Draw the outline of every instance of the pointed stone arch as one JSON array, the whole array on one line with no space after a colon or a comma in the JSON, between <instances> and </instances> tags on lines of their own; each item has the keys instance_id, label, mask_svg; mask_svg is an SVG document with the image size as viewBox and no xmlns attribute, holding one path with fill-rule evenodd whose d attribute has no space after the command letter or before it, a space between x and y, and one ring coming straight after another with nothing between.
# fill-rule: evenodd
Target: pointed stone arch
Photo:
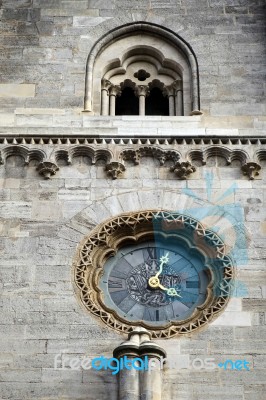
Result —
<instances>
[{"instance_id":1,"label":"pointed stone arch","mask_svg":"<svg viewBox=\"0 0 266 400\"><path fill-rule=\"evenodd\" d=\"M152 37L160 41L161 45L163 41L166 46L170 46L176 53L180 55L180 61L168 57L163 57L160 49L156 48L156 40L153 46L148 44L145 56L149 58L154 58L154 64L159 63L162 72L171 77L171 68L173 72L172 77L174 82L179 82L180 77L175 80L174 73L177 75L185 69L185 77L182 83L186 92L186 98L184 101L184 115L192 115L201 114L200 109L199 73L197 60L194 52L190 45L181 37L171 30L156 24L141 21L128 24L115 28L104 35L94 44L87 59L85 85L84 111L91 112L97 115L101 115L101 104L100 93L102 88L101 83L105 73L111 70L118 74L125 73L126 58L130 56L134 57L139 60L141 52L141 46L138 54L134 48L134 44L130 43L130 39L135 35L142 35L142 37ZM103 60L102 71L95 71L95 65L106 49L122 39L128 39L129 48L133 50L127 49L121 54L112 54L112 58ZM125 79L129 78L125 74ZM179 85L177 90L180 91ZM108 88L103 89L108 91Z\"/></svg>"}]
</instances>

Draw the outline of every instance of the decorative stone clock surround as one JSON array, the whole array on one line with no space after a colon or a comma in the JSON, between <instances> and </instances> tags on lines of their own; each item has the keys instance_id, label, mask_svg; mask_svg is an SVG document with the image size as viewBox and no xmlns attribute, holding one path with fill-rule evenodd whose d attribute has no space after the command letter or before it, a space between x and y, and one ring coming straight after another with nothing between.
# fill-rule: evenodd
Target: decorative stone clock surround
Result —
<instances>
[{"instance_id":1,"label":"decorative stone clock surround","mask_svg":"<svg viewBox=\"0 0 266 400\"><path fill-rule=\"evenodd\" d=\"M91 313L113 329L122 333L130 333L134 327L141 326L149 330L153 338L169 338L174 336L188 334L199 329L208 323L224 309L230 298L234 274L233 262L227 254L226 246L217 234L203 226L200 222L189 216L167 211L144 210L138 212L124 213L105 222L96 227L80 244L73 265L73 275L74 285L78 299ZM204 308L199 306L190 317L183 321L173 322L157 327L151 327L142 321L129 322L105 306L97 283L103 271L105 260L125 243L148 239L152 237L154 230L153 222L168 225L169 235L179 240L183 240L192 247L196 246L206 257L211 259L209 269L212 276Z\"/></svg>"}]
</instances>

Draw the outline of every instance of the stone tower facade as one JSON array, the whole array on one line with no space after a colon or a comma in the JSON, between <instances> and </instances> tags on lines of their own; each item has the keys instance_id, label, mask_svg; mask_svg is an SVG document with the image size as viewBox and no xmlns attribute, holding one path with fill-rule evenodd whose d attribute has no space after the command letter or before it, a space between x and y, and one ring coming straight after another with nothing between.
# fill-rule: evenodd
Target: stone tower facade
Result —
<instances>
[{"instance_id":1,"label":"stone tower facade","mask_svg":"<svg viewBox=\"0 0 266 400\"><path fill-rule=\"evenodd\" d=\"M101 400L131 399L198 400L214 399L265 400L265 255L266 233L265 207L266 113L266 42L265 38L266 0L23 0L1 0L0 5L1 18L0 101L0 252L0 308L0 398L16 400L44 399ZM90 289L88 276L79 270L78 260L89 241L100 251L104 239L111 249L117 239L110 230L116 224L129 238L128 227L141 222L146 230L152 212L170 212L188 228L207 238L216 249L232 259L233 281L229 297L222 303L216 300L192 321L141 335L153 338L152 345L141 339L136 354L142 357L141 344L167 355L168 360L160 374L151 383L158 389L137 392L129 384L131 377L125 374L126 390L119 391L117 376L108 369L87 368L94 358L111 358L114 350L132 334L130 323L121 323L109 316L108 307L86 299ZM89 363L80 365L84 357ZM88 251L88 263L93 255ZM103 240L102 226L106 233Z\"/></svg>"}]
</instances>

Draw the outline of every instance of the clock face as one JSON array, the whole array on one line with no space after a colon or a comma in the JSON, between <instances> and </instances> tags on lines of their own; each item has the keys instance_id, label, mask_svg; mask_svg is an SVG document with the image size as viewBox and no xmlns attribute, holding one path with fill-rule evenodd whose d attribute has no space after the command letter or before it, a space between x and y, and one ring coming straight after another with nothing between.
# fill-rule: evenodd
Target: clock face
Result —
<instances>
[{"instance_id":1,"label":"clock face","mask_svg":"<svg viewBox=\"0 0 266 400\"><path fill-rule=\"evenodd\" d=\"M107 307L115 311L122 318L132 322L143 321L148 325L153 326L166 325L172 321L181 321L190 317L196 308L204 303L207 296L207 287L210 281L210 277L202 259L198 256L193 254L182 245L168 241L162 242L149 241L126 247L119 250L116 255L108 260L104 267L104 272L100 280L100 288L102 292L103 300Z\"/></svg>"}]
</instances>

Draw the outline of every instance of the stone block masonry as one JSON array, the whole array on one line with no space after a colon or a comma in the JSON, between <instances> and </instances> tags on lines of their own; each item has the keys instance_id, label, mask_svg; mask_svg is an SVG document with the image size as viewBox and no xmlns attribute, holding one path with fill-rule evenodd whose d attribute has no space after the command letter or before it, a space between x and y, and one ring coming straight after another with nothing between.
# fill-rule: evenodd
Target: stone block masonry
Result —
<instances>
[{"instance_id":1,"label":"stone block masonry","mask_svg":"<svg viewBox=\"0 0 266 400\"><path fill-rule=\"evenodd\" d=\"M77 246L95 226L120 213L151 209L177 210L187 213L213 207L220 210L226 205L242 205L244 226L223 215L217 220L213 215L201 216L203 223L218 230L229 247L244 232L245 240L238 244L243 260L237 267L238 296L231 299L225 312L203 329L192 334L167 340L156 341L173 359L190 365L196 359L215 358L215 363L243 359L250 363L250 371L224 370L218 367L211 372L200 368L175 370L166 366L163 375L163 400L198 400L265 400L265 306L266 298L265 253L266 232L265 197L266 134L265 0L163 0L157 1L109 0L1 0L0 5L0 338L0 400L117 400L117 380L107 371L61 369L63 363L72 357L112 357L113 349L126 339L89 313L77 299L73 287L72 265ZM102 117L83 112L85 71L87 57L96 41L111 30L134 21L144 21L160 25L175 32L189 44L195 53L198 63L202 115L181 117L153 116L142 117L130 116ZM60 364L55 371L54 359L59 355ZM206 183L207 177L212 177L211 185Z\"/></svg>"},{"instance_id":2,"label":"stone block masonry","mask_svg":"<svg viewBox=\"0 0 266 400\"><path fill-rule=\"evenodd\" d=\"M111 216L128 211L153 208L180 209L193 209L208 204L202 173L184 181L163 176L150 178L154 170L163 168L151 154L141 158L138 166L127 165L127 175L113 181L102 172L102 165L93 165L83 156L75 156L71 165L61 165L57 175L46 181L37 172L34 165L23 167L20 157L14 153L1 168L1 186L10 193L11 202L7 197L0 203L2 223L0 227L1 243L1 264L0 273L1 291L0 352L1 356L0 375L1 395L3 399L63 398L70 393L73 399L108 399L110 387L116 393L116 382L105 372L74 370L54 370L54 359L59 353L64 357L103 356L111 358L113 349L124 339L86 312L78 302L73 292L71 277L72 262L78 243L93 227ZM223 371L218 368L210 373L204 370L166 369L164 376L164 399L171 400L176 397L187 398L215 395L217 399L224 399L224 392L239 399L249 399L250 393L262 400L264 395L259 387L263 384L265 366L262 361L264 350L265 320L262 316L265 308L265 297L262 290L265 280L263 269L264 250L262 246L265 233L262 226L265 215L263 192L265 173L263 169L260 180L249 181L246 177L237 173L238 166L228 166L232 177L221 188L219 160L212 156L204 171L214 174L212 202L219 197L234 183L237 188L228 201L243 201L245 216L253 209L252 198L260 200L256 204L260 218L247 219L246 226L251 253L243 277L248 292L245 296L233 299L225 312L206 329L187 337L159 341L169 354L177 359L184 357L191 361L195 358L213 357L217 363L230 359L246 359L251 365L251 371ZM41 144L38 148L55 151L58 146ZM19 189L26 192L27 202L17 197ZM188 196L188 189L193 190L201 200ZM242 269L240 265L239 272L241 280ZM248 273L253 279L246 279ZM118 147L113 144L113 152ZM43 201L43 193L48 195Z\"/></svg>"},{"instance_id":3,"label":"stone block masonry","mask_svg":"<svg viewBox=\"0 0 266 400\"><path fill-rule=\"evenodd\" d=\"M158 23L174 31L191 45L198 59L200 75L201 109L206 115L265 115L265 87L261 82L265 81L265 69L262 68L265 51L265 41L263 35L265 27L265 2L204 1L199 4L196 0L188 1L157 1L153 2L111 1L22 1L2 0L2 28L0 42L2 46L0 65L2 82L9 85L20 84L20 88L11 87L2 90L12 98L12 102L1 102L1 108L6 109L23 106L57 107L61 108L68 107L82 110L84 93L80 90L73 92L68 89L70 84L83 89L86 60L95 41L114 27L138 20ZM56 87L52 94L47 89L47 79ZM228 72L227 77L223 73L226 68ZM35 97L32 101L26 97ZM22 85L30 86L23 89Z\"/></svg>"}]
</instances>

